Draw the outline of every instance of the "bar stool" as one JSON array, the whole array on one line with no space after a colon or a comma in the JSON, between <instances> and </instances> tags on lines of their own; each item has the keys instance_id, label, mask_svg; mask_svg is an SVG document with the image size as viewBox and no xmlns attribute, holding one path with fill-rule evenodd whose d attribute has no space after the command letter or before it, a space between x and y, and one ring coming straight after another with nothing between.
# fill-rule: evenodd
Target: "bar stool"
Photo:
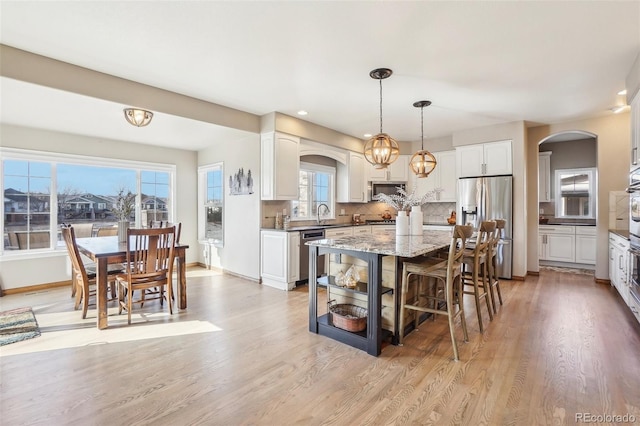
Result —
<instances>
[{"instance_id":1,"label":"bar stool","mask_svg":"<svg viewBox=\"0 0 640 426\"><path fill-rule=\"evenodd\" d=\"M483 221L478 229L475 243L472 247L464 250L463 259L462 278L464 294L473 295L475 300L477 314L480 332L484 332L481 310L481 299L485 300L490 319L493 320L493 312L490 305L490 298L488 272L488 252L493 233L495 232L496 222L492 221ZM471 287L471 291L466 289Z\"/></svg>"},{"instance_id":2,"label":"bar stool","mask_svg":"<svg viewBox=\"0 0 640 426\"><path fill-rule=\"evenodd\" d=\"M472 236L473 230L471 226L458 225L454 228L447 259L437 258L428 258L420 262L403 262L402 289L401 294L399 332L399 343L402 344L404 338L405 314L406 309L415 311L416 330L421 311L435 315L447 315L455 360L459 361L458 350L454 330L454 321L459 315L461 323L465 342L468 341L468 337L462 299L461 261L464 253L466 240ZM431 307L420 305L420 291L417 287L414 303L407 303L407 295L411 275L435 279L436 283L434 291L421 296L434 303ZM444 309L438 309L444 304Z\"/></svg>"},{"instance_id":3,"label":"bar stool","mask_svg":"<svg viewBox=\"0 0 640 426\"><path fill-rule=\"evenodd\" d=\"M506 221L502 219L493 219L496 223L496 228L490 243L489 252L490 261L488 262L489 286L490 295L494 313L497 313L494 290L494 287L497 293L500 305L503 305L497 268L497 248L502 232L506 224Z\"/></svg>"}]
</instances>

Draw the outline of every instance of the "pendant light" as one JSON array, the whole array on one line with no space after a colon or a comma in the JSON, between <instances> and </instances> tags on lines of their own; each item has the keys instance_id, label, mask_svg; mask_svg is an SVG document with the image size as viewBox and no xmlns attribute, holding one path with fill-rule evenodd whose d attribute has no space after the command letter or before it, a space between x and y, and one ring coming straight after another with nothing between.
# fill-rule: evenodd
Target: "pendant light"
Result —
<instances>
[{"instance_id":1,"label":"pendant light","mask_svg":"<svg viewBox=\"0 0 640 426\"><path fill-rule=\"evenodd\" d=\"M433 154L424 149L424 134L423 115L424 107L431 105L431 101L424 100L415 102L412 106L421 108L421 150L415 153L410 160L410 167L414 174L419 178L423 178L428 177L431 172L435 169L437 162Z\"/></svg>"},{"instance_id":2,"label":"pendant light","mask_svg":"<svg viewBox=\"0 0 640 426\"><path fill-rule=\"evenodd\" d=\"M143 127L149 124L153 117L153 113L149 111L141 109L131 108L125 108L124 111L125 119L131 124L137 127Z\"/></svg>"},{"instance_id":3,"label":"pendant light","mask_svg":"<svg viewBox=\"0 0 640 426\"><path fill-rule=\"evenodd\" d=\"M388 78L392 73L392 69L382 68L372 70L369 74L371 78L379 80L380 84L380 133L372 137L365 143L364 150L364 154L367 161L373 165L375 169L385 169L399 157L399 145L394 139L382 131L382 80Z\"/></svg>"}]
</instances>

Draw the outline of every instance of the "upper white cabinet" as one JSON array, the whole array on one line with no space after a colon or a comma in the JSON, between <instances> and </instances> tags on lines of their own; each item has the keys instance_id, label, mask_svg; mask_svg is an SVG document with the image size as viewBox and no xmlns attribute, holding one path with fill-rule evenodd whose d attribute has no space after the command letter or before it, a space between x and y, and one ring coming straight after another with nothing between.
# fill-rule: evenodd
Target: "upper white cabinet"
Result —
<instances>
[{"instance_id":1,"label":"upper white cabinet","mask_svg":"<svg viewBox=\"0 0 640 426\"><path fill-rule=\"evenodd\" d=\"M409 180L409 167L410 155L400 155L396 161L391 164L385 169L377 169L372 165L366 161L367 179L368 181L379 182L405 182Z\"/></svg>"},{"instance_id":2,"label":"upper white cabinet","mask_svg":"<svg viewBox=\"0 0 640 426\"><path fill-rule=\"evenodd\" d=\"M421 195L437 188L443 189L437 195L433 202L456 202L457 179L456 168L456 150L437 152L433 153L437 163L436 167L427 178L419 178L416 180L417 184L416 194Z\"/></svg>"},{"instance_id":3,"label":"upper white cabinet","mask_svg":"<svg viewBox=\"0 0 640 426\"><path fill-rule=\"evenodd\" d=\"M551 197L550 160L551 152L539 152L539 162L538 185L538 192L539 202L547 202L552 201Z\"/></svg>"},{"instance_id":4,"label":"upper white cabinet","mask_svg":"<svg viewBox=\"0 0 640 426\"><path fill-rule=\"evenodd\" d=\"M456 147L456 164L459 177L468 177L488 175L503 175L512 174L512 151L511 140L503 141L479 144Z\"/></svg>"},{"instance_id":5,"label":"upper white cabinet","mask_svg":"<svg viewBox=\"0 0 640 426\"><path fill-rule=\"evenodd\" d=\"M631 169L634 169L640 166L640 94L636 94L634 98L631 103Z\"/></svg>"},{"instance_id":6,"label":"upper white cabinet","mask_svg":"<svg viewBox=\"0 0 640 426\"><path fill-rule=\"evenodd\" d=\"M363 154L353 152L349 151L347 155L347 165L337 162L337 190L336 201L341 202L359 202L363 203L367 202L366 192L365 169L365 163L369 164L365 159Z\"/></svg>"},{"instance_id":7,"label":"upper white cabinet","mask_svg":"<svg viewBox=\"0 0 640 426\"><path fill-rule=\"evenodd\" d=\"M299 156L300 138L293 136L276 132L261 134L261 200L298 200L299 176Z\"/></svg>"}]
</instances>

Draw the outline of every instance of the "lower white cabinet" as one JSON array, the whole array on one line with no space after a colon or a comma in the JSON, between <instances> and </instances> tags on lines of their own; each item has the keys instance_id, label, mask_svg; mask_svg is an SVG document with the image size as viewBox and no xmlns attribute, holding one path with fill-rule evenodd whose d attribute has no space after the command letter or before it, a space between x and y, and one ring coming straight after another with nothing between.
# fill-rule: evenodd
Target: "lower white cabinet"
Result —
<instances>
[{"instance_id":1,"label":"lower white cabinet","mask_svg":"<svg viewBox=\"0 0 640 426\"><path fill-rule=\"evenodd\" d=\"M300 236L299 232L292 232L261 230L261 278L263 284L283 290L291 290L295 287L295 283L299 278Z\"/></svg>"},{"instance_id":2,"label":"lower white cabinet","mask_svg":"<svg viewBox=\"0 0 640 426\"><path fill-rule=\"evenodd\" d=\"M575 263L575 227L571 226L540 226L539 231L539 260L543 260Z\"/></svg>"},{"instance_id":3,"label":"lower white cabinet","mask_svg":"<svg viewBox=\"0 0 640 426\"><path fill-rule=\"evenodd\" d=\"M371 234L372 232L372 226L368 225L360 225L352 227L353 235Z\"/></svg>"},{"instance_id":4,"label":"lower white cabinet","mask_svg":"<svg viewBox=\"0 0 640 426\"><path fill-rule=\"evenodd\" d=\"M596 265L596 230L594 226L541 225L539 227L539 260L570 263L575 263L587 265Z\"/></svg>"},{"instance_id":5,"label":"lower white cabinet","mask_svg":"<svg viewBox=\"0 0 640 426\"><path fill-rule=\"evenodd\" d=\"M326 239L330 239L341 238L347 236L351 236L355 233L353 233L353 228L355 227L337 227L339 228L335 228L325 229L325 237Z\"/></svg>"},{"instance_id":6,"label":"lower white cabinet","mask_svg":"<svg viewBox=\"0 0 640 426\"><path fill-rule=\"evenodd\" d=\"M588 227L580 226L575 228L575 262L578 263L594 265L596 264L596 228L590 226Z\"/></svg>"},{"instance_id":7,"label":"lower white cabinet","mask_svg":"<svg viewBox=\"0 0 640 426\"><path fill-rule=\"evenodd\" d=\"M394 231L395 233L395 225L371 225L371 230L372 234L383 233L390 231Z\"/></svg>"},{"instance_id":8,"label":"lower white cabinet","mask_svg":"<svg viewBox=\"0 0 640 426\"><path fill-rule=\"evenodd\" d=\"M609 233L609 275L611 283L617 290L627 305L631 307L632 299L629 294L629 241L622 237L614 233Z\"/></svg>"}]
</instances>

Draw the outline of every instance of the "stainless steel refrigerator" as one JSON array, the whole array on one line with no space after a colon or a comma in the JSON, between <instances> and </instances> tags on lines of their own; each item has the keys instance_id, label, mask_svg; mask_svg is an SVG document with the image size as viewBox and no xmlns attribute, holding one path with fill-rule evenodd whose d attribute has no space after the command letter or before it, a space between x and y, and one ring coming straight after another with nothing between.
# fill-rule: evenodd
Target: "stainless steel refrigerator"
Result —
<instances>
[{"instance_id":1,"label":"stainless steel refrigerator","mask_svg":"<svg viewBox=\"0 0 640 426\"><path fill-rule=\"evenodd\" d=\"M512 279L512 262L513 246L512 242L513 218L513 195L512 184L513 176L478 177L460 178L458 184L457 211L457 224L472 224L476 230L482 221L497 219L502 219L506 221L497 249L498 277Z\"/></svg>"}]
</instances>

